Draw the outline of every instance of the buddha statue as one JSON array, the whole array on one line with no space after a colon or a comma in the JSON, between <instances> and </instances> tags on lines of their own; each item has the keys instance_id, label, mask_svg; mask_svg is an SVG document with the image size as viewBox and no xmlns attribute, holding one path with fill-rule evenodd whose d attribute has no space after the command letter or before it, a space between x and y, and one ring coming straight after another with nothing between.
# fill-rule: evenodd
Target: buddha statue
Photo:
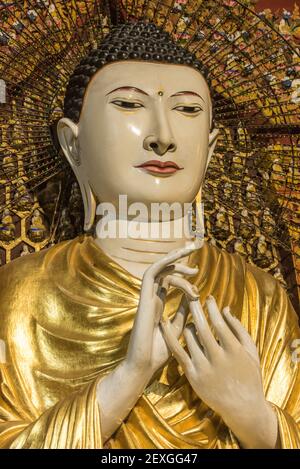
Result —
<instances>
[{"instance_id":1,"label":"buddha statue","mask_svg":"<svg viewBox=\"0 0 300 469\"><path fill-rule=\"evenodd\" d=\"M249 221L250 217L248 210L244 208L241 212L241 219L239 225L239 233L245 240L249 240L253 234L253 227L250 223Z\"/></svg>"},{"instance_id":2,"label":"buddha statue","mask_svg":"<svg viewBox=\"0 0 300 469\"><path fill-rule=\"evenodd\" d=\"M264 209L263 216L262 226L264 230L268 235L272 235L276 227L276 223L271 214L269 207L267 207Z\"/></svg>"},{"instance_id":3,"label":"buddha statue","mask_svg":"<svg viewBox=\"0 0 300 469\"><path fill-rule=\"evenodd\" d=\"M260 207L260 202L257 195L257 190L255 185L253 181L251 179L246 186L246 193L245 202L247 207L252 210L258 210Z\"/></svg>"},{"instance_id":4,"label":"buddha statue","mask_svg":"<svg viewBox=\"0 0 300 469\"><path fill-rule=\"evenodd\" d=\"M8 155L3 158L3 165L5 176L9 179L14 179L16 176L17 172L15 160L13 156L12 155Z\"/></svg>"},{"instance_id":5,"label":"buddha statue","mask_svg":"<svg viewBox=\"0 0 300 469\"><path fill-rule=\"evenodd\" d=\"M233 191L232 192L233 187L232 189L232 184L229 182L225 182L224 187L224 195L225 199L229 199L232 197L232 193Z\"/></svg>"},{"instance_id":6,"label":"buddha statue","mask_svg":"<svg viewBox=\"0 0 300 469\"><path fill-rule=\"evenodd\" d=\"M43 218L39 210L40 209L35 209L32 216L30 226L28 230L28 236L32 241L37 242L43 241L45 238L47 233L47 229L44 223Z\"/></svg>"},{"instance_id":7,"label":"buddha statue","mask_svg":"<svg viewBox=\"0 0 300 469\"><path fill-rule=\"evenodd\" d=\"M27 244L24 244L22 248L22 251L20 253L20 257L26 256L27 255L31 253Z\"/></svg>"},{"instance_id":8,"label":"buddha statue","mask_svg":"<svg viewBox=\"0 0 300 469\"><path fill-rule=\"evenodd\" d=\"M28 191L27 191L25 182L24 182L23 178L19 178L15 184L16 188L14 198L16 204L16 208L21 211L30 211L32 207L33 201L32 197Z\"/></svg>"},{"instance_id":9,"label":"buddha statue","mask_svg":"<svg viewBox=\"0 0 300 469\"><path fill-rule=\"evenodd\" d=\"M234 245L234 251L237 252L243 256L246 256L247 254L247 252L244 243L243 238L239 237L235 240Z\"/></svg>"},{"instance_id":10,"label":"buddha statue","mask_svg":"<svg viewBox=\"0 0 300 469\"><path fill-rule=\"evenodd\" d=\"M61 239L69 239L73 237L74 237L74 228L71 219L70 214L69 214L67 209L65 208L62 210L60 222L61 235Z\"/></svg>"},{"instance_id":11,"label":"buddha statue","mask_svg":"<svg viewBox=\"0 0 300 469\"><path fill-rule=\"evenodd\" d=\"M215 201L216 203L213 193L207 192L205 192L204 195L203 200L205 208L206 211L210 211L214 210L215 206Z\"/></svg>"},{"instance_id":12,"label":"buddha statue","mask_svg":"<svg viewBox=\"0 0 300 469\"><path fill-rule=\"evenodd\" d=\"M0 239L7 242L13 240L15 236L15 230L16 228L14 223L13 222L13 218L9 209L5 209L3 213L0 225Z\"/></svg>"},{"instance_id":13,"label":"buddha statue","mask_svg":"<svg viewBox=\"0 0 300 469\"><path fill-rule=\"evenodd\" d=\"M270 266L273 260L273 256L271 250L271 248L264 235L260 235L257 242L256 246L256 250L255 261L261 268Z\"/></svg>"},{"instance_id":14,"label":"buddha statue","mask_svg":"<svg viewBox=\"0 0 300 469\"><path fill-rule=\"evenodd\" d=\"M204 240L202 232L191 235L184 210L166 210L174 203L179 209L200 199L207 168L218 138L218 130L214 124L209 84L205 71L195 57L174 43L167 33L150 23L137 22L116 27L76 68L67 88L63 118L58 121L57 130L61 148L78 181L84 205L84 234L14 260L0 269L0 287L1 307L0 338L6 346L6 362L1 364L0 416L0 448L169 448L173 449L238 448L300 448L299 412L300 396L299 364L293 360L290 345L300 334L297 316L285 291L277 280L236 253L231 254ZM154 43L163 45L161 52L152 54ZM126 196L128 211L124 212L120 195ZM129 236L126 230L129 220L136 235ZM152 211L153 205L163 203L160 212ZM183 227L180 237L176 235L175 225ZM105 217L108 209L115 212L116 217ZM171 228L169 236L164 236L166 227Z\"/></svg>"},{"instance_id":15,"label":"buddha statue","mask_svg":"<svg viewBox=\"0 0 300 469\"><path fill-rule=\"evenodd\" d=\"M213 228L214 233L216 234L219 239L224 240L228 238L230 230L229 222L225 207L220 207L216 215L216 219L215 224Z\"/></svg>"}]
</instances>

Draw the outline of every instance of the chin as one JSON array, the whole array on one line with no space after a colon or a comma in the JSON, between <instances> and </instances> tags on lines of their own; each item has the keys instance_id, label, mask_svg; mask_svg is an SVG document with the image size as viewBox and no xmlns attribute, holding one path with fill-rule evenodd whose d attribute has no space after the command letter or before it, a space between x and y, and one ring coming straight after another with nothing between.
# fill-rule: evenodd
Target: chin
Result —
<instances>
[{"instance_id":1,"label":"chin","mask_svg":"<svg viewBox=\"0 0 300 469\"><path fill-rule=\"evenodd\" d=\"M158 203L166 203L171 205L175 203L186 204L192 203L194 201L198 191L194 191L189 188L184 188L181 186L176 184L175 187L173 186L170 188L161 187L160 190L153 191L152 193L144 194L144 200L146 197L149 202Z\"/></svg>"},{"instance_id":2,"label":"chin","mask_svg":"<svg viewBox=\"0 0 300 469\"><path fill-rule=\"evenodd\" d=\"M190 194L184 194L180 193L176 194L176 199L174 196L174 189L172 192L158 191L150 193L149 192L145 193L141 193L139 198L135 192L134 196L131 198L129 193L128 195L128 204L137 203L141 203L145 204L149 207L152 204L162 204L162 203L170 205L179 203L180 205L192 203L196 196L191 199Z\"/></svg>"}]
</instances>

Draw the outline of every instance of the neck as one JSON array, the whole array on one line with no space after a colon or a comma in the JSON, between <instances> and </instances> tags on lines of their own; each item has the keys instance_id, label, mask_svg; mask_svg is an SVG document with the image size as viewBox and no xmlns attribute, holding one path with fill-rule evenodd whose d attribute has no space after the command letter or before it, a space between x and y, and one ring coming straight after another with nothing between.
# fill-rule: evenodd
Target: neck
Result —
<instances>
[{"instance_id":1,"label":"neck","mask_svg":"<svg viewBox=\"0 0 300 469\"><path fill-rule=\"evenodd\" d=\"M97 229L93 239L105 253L108 256L136 277L141 278L148 267L172 250L183 247L194 239L189 233L188 216L182 218L166 222L143 222L131 221L127 224L126 220L114 220L109 222L105 221L105 232L110 234L104 238L102 230L104 226L101 221L97 225ZM185 257L182 262L188 262Z\"/></svg>"}]
</instances>

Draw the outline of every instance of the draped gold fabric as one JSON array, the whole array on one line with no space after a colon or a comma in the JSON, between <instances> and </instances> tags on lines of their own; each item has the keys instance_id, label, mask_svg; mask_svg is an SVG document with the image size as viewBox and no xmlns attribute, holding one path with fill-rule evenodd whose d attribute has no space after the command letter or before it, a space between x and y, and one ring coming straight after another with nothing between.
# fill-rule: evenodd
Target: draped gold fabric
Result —
<instances>
[{"instance_id":1,"label":"draped gold fabric","mask_svg":"<svg viewBox=\"0 0 300 469\"><path fill-rule=\"evenodd\" d=\"M141 280L131 275L104 254L90 235L83 235L72 240L63 242L44 251L20 258L0 268L0 339L6 344L6 362L1 364L0 417L0 448L100 448L104 446L114 448L239 448L237 440L221 419L196 396L173 357L155 376L128 416L108 442L102 442L100 415L95 393L97 383L124 359L138 303ZM300 333L296 314L285 292L277 281L260 269L245 263L239 254L230 254L206 243L204 247L190 256L189 265L199 265L199 273L191 280L199 287L202 304L210 293L215 297L220 308L229 305L254 339L260 354L266 398L273 404L278 416L281 447L286 448L300 448L300 385L299 364L292 360L292 342L300 337ZM168 293L166 312L170 318L174 315L182 294L174 289ZM111 399L118 399L117 391Z\"/></svg>"}]
</instances>

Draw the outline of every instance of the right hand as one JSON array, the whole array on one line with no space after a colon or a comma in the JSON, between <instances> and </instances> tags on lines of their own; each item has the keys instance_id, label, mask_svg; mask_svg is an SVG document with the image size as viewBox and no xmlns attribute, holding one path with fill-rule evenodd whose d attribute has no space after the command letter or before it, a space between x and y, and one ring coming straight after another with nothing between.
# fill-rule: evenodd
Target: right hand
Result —
<instances>
[{"instance_id":1,"label":"right hand","mask_svg":"<svg viewBox=\"0 0 300 469\"><path fill-rule=\"evenodd\" d=\"M176 274L181 274L189 276L193 276L197 274L199 268L193 268L175 262L184 257L187 256L200 247L195 243L191 243L190 245L183 248L172 251L149 267L145 272L143 277L139 303L133 327L130 338L128 349L124 365L138 375L150 378L169 358L170 354L161 329L159 323L163 313L167 291L169 286L179 288L184 293L179 307L171 324L175 336L179 338L183 330L188 312L188 303L187 299L195 300L199 296L197 288L185 279Z\"/></svg>"},{"instance_id":2,"label":"right hand","mask_svg":"<svg viewBox=\"0 0 300 469\"><path fill-rule=\"evenodd\" d=\"M170 354L161 329L160 320L163 313L166 295L169 286L173 286L182 290L184 294L178 310L171 324L172 330L177 338L183 331L188 310L188 299L198 299L198 293L194 286L177 274L190 275L196 275L199 270L176 262L202 246L200 244L192 243L184 248L172 251L148 268L145 272L143 277L139 303L125 359L110 373L100 380L97 387L97 399L100 407L102 428L102 437L105 442L122 423L141 395L152 376L167 360ZM117 398L111 398L116 394Z\"/></svg>"}]
</instances>

